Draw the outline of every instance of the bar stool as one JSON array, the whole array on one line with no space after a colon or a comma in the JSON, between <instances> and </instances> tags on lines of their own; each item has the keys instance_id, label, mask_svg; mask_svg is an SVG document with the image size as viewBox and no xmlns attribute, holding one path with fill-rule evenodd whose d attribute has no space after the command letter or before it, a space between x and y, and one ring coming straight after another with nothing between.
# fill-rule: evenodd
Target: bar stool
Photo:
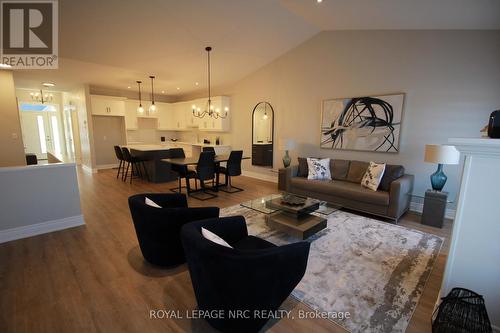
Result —
<instances>
[{"instance_id":1,"label":"bar stool","mask_svg":"<svg viewBox=\"0 0 500 333\"><path fill-rule=\"evenodd\" d=\"M146 168L144 164L144 160L138 158L131 155L129 150L125 147L122 147L123 158L127 165L125 172L122 177L122 181L126 181L128 176L129 167L131 167L130 178L130 183L132 183L132 179L138 178L142 177L142 172L140 166L142 165L143 168L147 179L148 179L147 172ZM134 170L136 175L134 178Z\"/></svg>"},{"instance_id":2,"label":"bar stool","mask_svg":"<svg viewBox=\"0 0 500 333\"><path fill-rule=\"evenodd\" d=\"M121 173L123 174L123 172L125 168L125 162L123 158L123 154L121 148L118 146L114 146L115 155L119 161L119 165L117 174L116 178L118 179ZM122 176L123 179L123 175Z\"/></svg>"}]
</instances>

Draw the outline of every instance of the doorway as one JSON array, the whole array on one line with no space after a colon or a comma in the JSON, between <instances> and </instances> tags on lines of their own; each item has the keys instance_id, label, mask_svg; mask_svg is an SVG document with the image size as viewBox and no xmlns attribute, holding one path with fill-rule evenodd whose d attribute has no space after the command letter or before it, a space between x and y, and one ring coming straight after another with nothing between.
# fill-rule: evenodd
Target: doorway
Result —
<instances>
[{"instance_id":1,"label":"doorway","mask_svg":"<svg viewBox=\"0 0 500 333\"><path fill-rule=\"evenodd\" d=\"M21 102L19 106L22 133L25 151L25 153L30 153L35 154L39 160L47 160L47 151L58 155L66 154L65 139L59 107L57 104L41 104L27 103Z\"/></svg>"}]
</instances>

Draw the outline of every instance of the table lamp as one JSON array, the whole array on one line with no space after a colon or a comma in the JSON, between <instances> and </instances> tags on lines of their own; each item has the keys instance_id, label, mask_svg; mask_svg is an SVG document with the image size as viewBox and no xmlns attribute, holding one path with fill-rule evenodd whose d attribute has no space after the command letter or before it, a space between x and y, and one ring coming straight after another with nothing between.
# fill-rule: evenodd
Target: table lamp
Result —
<instances>
[{"instance_id":1,"label":"table lamp","mask_svg":"<svg viewBox=\"0 0 500 333\"><path fill-rule=\"evenodd\" d=\"M283 158L283 164L286 169L289 165L290 167L291 159L289 155L289 150L291 150L295 149L296 145L295 141L292 139L281 139L280 142L280 150L285 151L285 154Z\"/></svg>"},{"instance_id":2,"label":"table lamp","mask_svg":"<svg viewBox=\"0 0 500 333\"><path fill-rule=\"evenodd\" d=\"M453 146L445 145L438 145L432 144L425 146L425 162L432 163L437 163L438 167L435 173L433 173L430 177L432 188L435 191L441 191L443 188L447 180L447 176L443 173L443 164L459 164L460 154L457 149Z\"/></svg>"}]
</instances>

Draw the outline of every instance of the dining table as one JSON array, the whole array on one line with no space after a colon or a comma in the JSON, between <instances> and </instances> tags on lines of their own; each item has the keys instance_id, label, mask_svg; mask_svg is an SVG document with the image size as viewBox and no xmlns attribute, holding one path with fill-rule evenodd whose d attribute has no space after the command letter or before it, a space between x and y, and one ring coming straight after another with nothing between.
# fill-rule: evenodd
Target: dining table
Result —
<instances>
[{"instance_id":1,"label":"dining table","mask_svg":"<svg viewBox=\"0 0 500 333\"><path fill-rule=\"evenodd\" d=\"M198 164L199 156L191 156L193 157L175 158L165 158L160 160L163 162L170 163L170 164L188 167L189 166L194 166ZM227 162L229 159L230 154L222 154L220 155L215 155L214 162L216 165L220 165L220 163ZM215 181L216 183L214 191L217 191L220 186L219 181L219 173L216 173L216 177ZM243 156L241 160L247 160L251 158L248 156ZM188 193L190 193L189 184L187 187Z\"/></svg>"}]
</instances>

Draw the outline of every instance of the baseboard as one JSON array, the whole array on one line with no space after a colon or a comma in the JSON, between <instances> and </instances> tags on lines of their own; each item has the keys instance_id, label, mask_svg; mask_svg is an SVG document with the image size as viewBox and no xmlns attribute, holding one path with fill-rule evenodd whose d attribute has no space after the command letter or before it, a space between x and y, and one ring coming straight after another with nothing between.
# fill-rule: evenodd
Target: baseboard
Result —
<instances>
[{"instance_id":1,"label":"baseboard","mask_svg":"<svg viewBox=\"0 0 500 333\"><path fill-rule=\"evenodd\" d=\"M421 214L423 211L423 203L415 202L411 202L410 205L410 211L416 212ZM454 219L455 217L456 211L455 209L447 208L445 211L445 218L450 219Z\"/></svg>"},{"instance_id":2,"label":"baseboard","mask_svg":"<svg viewBox=\"0 0 500 333\"><path fill-rule=\"evenodd\" d=\"M275 183L278 183L278 178L277 174L270 174L268 175L261 173L250 171L243 170L242 173L242 175L248 177L263 180Z\"/></svg>"},{"instance_id":3,"label":"baseboard","mask_svg":"<svg viewBox=\"0 0 500 333\"><path fill-rule=\"evenodd\" d=\"M26 226L18 227L5 230L0 230L0 243L3 243L19 239L25 238L56 231L83 225L86 224L84 220L83 215L78 215L60 219L43 222Z\"/></svg>"},{"instance_id":4,"label":"baseboard","mask_svg":"<svg viewBox=\"0 0 500 333\"><path fill-rule=\"evenodd\" d=\"M115 163L113 164L108 164L100 165L96 166L97 171L98 170L102 170L109 169L118 168L119 164L120 163Z\"/></svg>"},{"instance_id":5,"label":"baseboard","mask_svg":"<svg viewBox=\"0 0 500 333\"><path fill-rule=\"evenodd\" d=\"M80 165L82 166L82 170L89 173L97 173L97 169L94 169L84 164Z\"/></svg>"}]
</instances>

